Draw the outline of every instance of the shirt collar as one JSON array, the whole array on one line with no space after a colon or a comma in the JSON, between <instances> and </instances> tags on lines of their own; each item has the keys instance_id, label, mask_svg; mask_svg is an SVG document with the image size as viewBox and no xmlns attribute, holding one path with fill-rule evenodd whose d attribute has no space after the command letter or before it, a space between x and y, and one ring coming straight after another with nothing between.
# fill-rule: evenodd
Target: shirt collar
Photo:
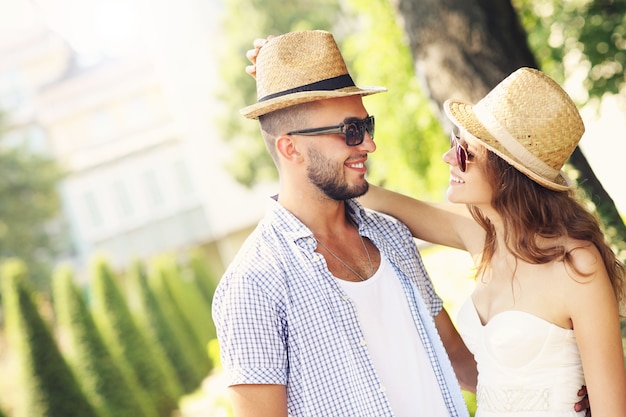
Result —
<instances>
[{"instance_id":1,"label":"shirt collar","mask_svg":"<svg viewBox=\"0 0 626 417\"><path fill-rule=\"evenodd\" d=\"M277 201L277 196L272 196L269 200L266 210L266 217L270 223L276 228L285 236L295 241L305 238L314 238L313 232L294 215ZM360 234L367 229L366 223L364 219L366 215L363 206L354 199L345 200L346 211L355 223Z\"/></svg>"}]
</instances>

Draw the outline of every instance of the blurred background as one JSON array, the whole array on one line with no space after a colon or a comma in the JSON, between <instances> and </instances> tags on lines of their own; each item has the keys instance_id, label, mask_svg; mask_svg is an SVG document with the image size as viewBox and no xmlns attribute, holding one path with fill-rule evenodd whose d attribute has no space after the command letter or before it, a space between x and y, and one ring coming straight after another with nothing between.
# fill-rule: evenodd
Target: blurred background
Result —
<instances>
[{"instance_id":1,"label":"blurred background","mask_svg":"<svg viewBox=\"0 0 626 417\"><path fill-rule=\"evenodd\" d=\"M559 81L579 105L587 130L567 170L583 188L590 208L597 212L620 259L626 259L626 192L620 171L626 154L626 0L534 1L427 1L345 0L339 1L211 0L0 0L0 262L5 264L2 290L0 323L15 333L25 332L23 304L10 314L8 293L26 291L59 348L59 359L70 363L71 375L79 375L76 350L68 347L75 336L62 337L62 326L77 326L76 320L61 323L54 289L57 281L77 290L79 300L95 318L105 346L116 343L96 307L94 282L100 282L104 263L135 321L150 326L140 303L129 285L134 265L140 262L148 275L146 287L157 295L164 311L175 305L183 319L170 327L193 327L193 321L210 322L211 289L263 212L266 198L277 191L275 170L265 150L256 122L242 118L237 110L256 101L254 80L245 73L246 53L255 38L303 29L325 29L334 32L357 84L387 86L390 92L364 99L369 112L376 116L378 150L370 158L369 181L428 200L444 200L449 171L440 159L447 146L447 126L440 113L442 101L450 97L474 101L519 66L537 66ZM470 263L465 253L430 247L421 242L428 268L452 316L472 285ZM218 394L207 399L206 392L218 393L219 366L213 344L213 360L201 370L214 379L195 379L172 396L191 399L163 409L160 414L229 415ZM0 410L13 417L25 415L30 400L0 381ZM11 342L0 336L0 379L22 372L24 356L9 354ZM171 294L190 294L189 282L209 288L194 310ZM201 356L213 337L210 332L199 336ZM163 285L164 268L178 277ZM63 267L72 284L55 277ZM160 345L156 329L149 340ZM194 261L202 262L203 273L195 269ZM175 266L162 267L167 256Z\"/></svg>"}]
</instances>

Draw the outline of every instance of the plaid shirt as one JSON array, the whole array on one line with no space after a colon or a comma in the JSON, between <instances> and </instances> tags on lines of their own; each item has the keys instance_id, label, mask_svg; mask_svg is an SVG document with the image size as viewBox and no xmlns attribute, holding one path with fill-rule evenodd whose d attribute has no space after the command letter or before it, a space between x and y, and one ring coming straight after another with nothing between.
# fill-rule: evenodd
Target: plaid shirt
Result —
<instances>
[{"instance_id":1,"label":"plaid shirt","mask_svg":"<svg viewBox=\"0 0 626 417\"><path fill-rule=\"evenodd\" d=\"M374 368L353 304L328 270L323 256L316 252L316 242L311 231L286 209L272 199L265 217L247 240L221 280L213 301L213 314L221 347L222 364L230 384L279 384L287 386L288 412L291 417L336 416L393 416L389 403ZM450 416L468 416L467 410L457 381L432 319L442 309L442 302L435 292L425 270L413 239L407 228L397 220L363 209L356 201L346 201L346 207L362 235L368 237L390 261L400 279L411 309L416 329L430 359Z\"/></svg>"}]
</instances>

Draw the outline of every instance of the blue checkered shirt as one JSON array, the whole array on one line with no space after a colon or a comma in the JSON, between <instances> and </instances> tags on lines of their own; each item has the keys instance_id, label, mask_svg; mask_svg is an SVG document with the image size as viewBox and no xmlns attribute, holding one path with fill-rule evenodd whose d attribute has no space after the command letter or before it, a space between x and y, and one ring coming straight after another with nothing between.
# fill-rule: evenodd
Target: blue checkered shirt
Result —
<instances>
[{"instance_id":1,"label":"blue checkered shirt","mask_svg":"<svg viewBox=\"0 0 626 417\"><path fill-rule=\"evenodd\" d=\"M213 316L218 332L223 367L230 384L286 384L289 416L293 417L366 416L377 417L394 416L370 358L355 307L328 270L323 256L316 252L316 242L311 231L279 203L271 199L266 215L246 241L220 281L213 300ZM370 239L392 264L401 282L409 303L416 329L430 359L450 416L468 416L460 388L432 319L442 308L442 301L436 294L425 270L413 239L407 228L397 220L363 209L356 201L346 201L347 210L358 226L360 233Z\"/></svg>"}]
</instances>

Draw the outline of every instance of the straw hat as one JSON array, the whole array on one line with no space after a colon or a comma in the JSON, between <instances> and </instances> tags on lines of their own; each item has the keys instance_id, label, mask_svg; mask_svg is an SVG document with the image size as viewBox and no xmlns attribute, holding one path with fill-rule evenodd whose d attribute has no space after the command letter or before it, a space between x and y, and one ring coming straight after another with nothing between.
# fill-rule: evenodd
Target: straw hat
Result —
<instances>
[{"instance_id":1,"label":"straw hat","mask_svg":"<svg viewBox=\"0 0 626 417\"><path fill-rule=\"evenodd\" d=\"M485 147L498 155L534 181L547 188L560 191L569 189L571 182L561 169L575 149L585 130L583 122L575 105L565 91L552 79L540 71L529 68L520 68L502 81L482 99L474 105L456 100L447 100L444 104L444 110L453 123L463 128L477 138Z\"/></svg>"},{"instance_id":2,"label":"straw hat","mask_svg":"<svg viewBox=\"0 0 626 417\"><path fill-rule=\"evenodd\" d=\"M386 91L384 87L357 87L349 74L345 63L332 34L328 32L316 30L288 33L271 39L261 48L256 61L257 103L241 109L241 114L248 118L255 119L264 114L301 103L325 99L357 95L363 96Z\"/></svg>"}]
</instances>

